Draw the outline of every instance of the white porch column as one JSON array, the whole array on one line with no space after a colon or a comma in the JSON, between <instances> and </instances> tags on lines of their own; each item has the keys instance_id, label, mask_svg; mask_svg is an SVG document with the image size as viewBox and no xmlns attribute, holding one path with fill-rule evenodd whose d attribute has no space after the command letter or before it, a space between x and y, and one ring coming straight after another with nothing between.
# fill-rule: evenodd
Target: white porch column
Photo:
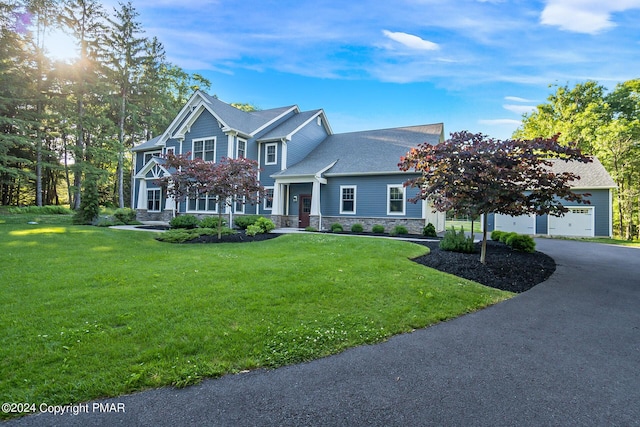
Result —
<instances>
[{"instance_id":1,"label":"white porch column","mask_svg":"<svg viewBox=\"0 0 640 427\"><path fill-rule=\"evenodd\" d=\"M282 184L280 184L276 181L274 184L274 187L272 203L272 215L283 215L283 209L282 211L283 204L281 199L282 197L282 192L281 190Z\"/></svg>"},{"instance_id":2,"label":"white porch column","mask_svg":"<svg viewBox=\"0 0 640 427\"><path fill-rule=\"evenodd\" d=\"M320 216L320 191L321 185L318 180L314 180L312 187L312 195L311 210L310 215L315 216Z\"/></svg>"},{"instance_id":3,"label":"white porch column","mask_svg":"<svg viewBox=\"0 0 640 427\"><path fill-rule=\"evenodd\" d=\"M138 193L137 205L137 209L147 210L147 189L146 180L144 179L140 179L140 183Z\"/></svg>"}]
</instances>

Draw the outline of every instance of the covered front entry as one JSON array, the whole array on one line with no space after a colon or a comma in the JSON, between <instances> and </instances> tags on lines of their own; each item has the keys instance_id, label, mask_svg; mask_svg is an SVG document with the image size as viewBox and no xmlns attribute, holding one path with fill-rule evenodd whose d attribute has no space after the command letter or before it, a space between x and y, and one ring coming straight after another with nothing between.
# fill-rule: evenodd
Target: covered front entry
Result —
<instances>
[{"instance_id":1,"label":"covered front entry","mask_svg":"<svg viewBox=\"0 0 640 427\"><path fill-rule=\"evenodd\" d=\"M272 211L272 218L277 225L281 227L293 227L304 228L311 226L320 229L321 225L320 198L321 184L326 184L326 180L315 176L295 177L277 178L274 187Z\"/></svg>"}]
</instances>

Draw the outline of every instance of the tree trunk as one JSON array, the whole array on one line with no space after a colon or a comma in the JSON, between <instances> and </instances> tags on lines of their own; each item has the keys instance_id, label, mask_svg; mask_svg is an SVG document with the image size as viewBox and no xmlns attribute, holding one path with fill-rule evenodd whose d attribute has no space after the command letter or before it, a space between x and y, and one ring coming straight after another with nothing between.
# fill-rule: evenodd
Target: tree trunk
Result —
<instances>
[{"instance_id":1,"label":"tree trunk","mask_svg":"<svg viewBox=\"0 0 640 427\"><path fill-rule=\"evenodd\" d=\"M481 250L481 256L480 261L482 264L486 264L486 254L487 236L488 218L488 214L484 213L486 214L483 214L483 228L482 232L483 236Z\"/></svg>"},{"instance_id":2,"label":"tree trunk","mask_svg":"<svg viewBox=\"0 0 640 427\"><path fill-rule=\"evenodd\" d=\"M117 180L118 192L118 203L120 208L124 208L124 190L123 186L124 178L124 130L126 110L126 92L123 92L121 99L121 105L119 123L119 139L117 172L118 172Z\"/></svg>"}]
</instances>

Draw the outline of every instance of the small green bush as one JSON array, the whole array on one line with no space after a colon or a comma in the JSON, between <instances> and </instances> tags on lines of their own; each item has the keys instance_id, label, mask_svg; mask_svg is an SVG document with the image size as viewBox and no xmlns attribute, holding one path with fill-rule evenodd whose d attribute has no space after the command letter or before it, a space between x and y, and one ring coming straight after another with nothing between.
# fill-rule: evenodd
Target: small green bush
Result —
<instances>
[{"instance_id":1,"label":"small green bush","mask_svg":"<svg viewBox=\"0 0 640 427\"><path fill-rule=\"evenodd\" d=\"M198 226L202 228L208 228L217 229L219 220L220 219L216 216L209 216L202 218L199 222ZM222 225L223 227L226 226L227 222L224 218L221 219Z\"/></svg>"},{"instance_id":2,"label":"small green bush","mask_svg":"<svg viewBox=\"0 0 640 427\"><path fill-rule=\"evenodd\" d=\"M377 234L381 234L385 232L385 230L384 226L377 224L372 226L372 232Z\"/></svg>"},{"instance_id":3,"label":"small green bush","mask_svg":"<svg viewBox=\"0 0 640 427\"><path fill-rule=\"evenodd\" d=\"M116 220L120 222L125 224L129 224L137 222L136 217L136 211L130 208L119 208L114 211L113 215Z\"/></svg>"},{"instance_id":4,"label":"small green bush","mask_svg":"<svg viewBox=\"0 0 640 427\"><path fill-rule=\"evenodd\" d=\"M507 240L512 236L517 235L517 233L513 232L502 232L504 233L500 235L499 240L501 242L506 244Z\"/></svg>"},{"instance_id":5,"label":"small green bush","mask_svg":"<svg viewBox=\"0 0 640 427\"><path fill-rule=\"evenodd\" d=\"M180 215L172 218L169 224L172 229L193 229L197 227L199 222L197 218L193 215Z\"/></svg>"},{"instance_id":6,"label":"small green bush","mask_svg":"<svg viewBox=\"0 0 640 427\"><path fill-rule=\"evenodd\" d=\"M455 228L451 226L451 229L446 231L444 236L439 245L440 249L445 251L449 251L467 253L471 253L475 252L475 248L472 236L466 237L464 230L461 226L460 232L456 232Z\"/></svg>"},{"instance_id":7,"label":"small green bush","mask_svg":"<svg viewBox=\"0 0 640 427\"><path fill-rule=\"evenodd\" d=\"M240 229L246 229L250 225L254 225L262 217L258 215L241 215L243 216L239 216L235 217L234 222L235 226Z\"/></svg>"},{"instance_id":8,"label":"small green bush","mask_svg":"<svg viewBox=\"0 0 640 427\"><path fill-rule=\"evenodd\" d=\"M340 232L344 231L342 225L338 223L333 223L331 226L331 232Z\"/></svg>"},{"instance_id":9,"label":"small green bush","mask_svg":"<svg viewBox=\"0 0 640 427\"><path fill-rule=\"evenodd\" d=\"M74 213L74 211L68 208L63 206L53 205L49 205L45 206L36 206L14 207L9 208L8 211L11 214L26 214L49 215L69 215Z\"/></svg>"},{"instance_id":10,"label":"small green bush","mask_svg":"<svg viewBox=\"0 0 640 427\"><path fill-rule=\"evenodd\" d=\"M316 228L311 226L306 226L304 230L308 232L317 232L317 229Z\"/></svg>"},{"instance_id":11,"label":"small green bush","mask_svg":"<svg viewBox=\"0 0 640 427\"><path fill-rule=\"evenodd\" d=\"M437 237L437 235L435 227L432 223L428 223L423 229L422 234L426 237Z\"/></svg>"},{"instance_id":12,"label":"small green bush","mask_svg":"<svg viewBox=\"0 0 640 427\"><path fill-rule=\"evenodd\" d=\"M390 235L394 236L399 235L404 235L408 234L408 231L406 227L401 225L396 225L392 230L390 233Z\"/></svg>"},{"instance_id":13,"label":"small green bush","mask_svg":"<svg viewBox=\"0 0 640 427\"><path fill-rule=\"evenodd\" d=\"M218 232L216 229L206 228L189 229L180 228L176 229L172 229L160 234L156 239L163 242L172 243L184 243L203 235L207 235L216 236ZM237 233L230 228L224 227L222 230L222 235L229 235Z\"/></svg>"},{"instance_id":14,"label":"small green bush","mask_svg":"<svg viewBox=\"0 0 640 427\"><path fill-rule=\"evenodd\" d=\"M491 240L498 241L500 241L501 236L504 234L504 231L499 230L495 230L491 232Z\"/></svg>"},{"instance_id":15,"label":"small green bush","mask_svg":"<svg viewBox=\"0 0 640 427\"><path fill-rule=\"evenodd\" d=\"M268 233L275 229L276 228L275 223L271 220L267 218L263 217L259 217L255 223L254 225L258 227L262 230L262 233Z\"/></svg>"},{"instance_id":16,"label":"small green bush","mask_svg":"<svg viewBox=\"0 0 640 427\"><path fill-rule=\"evenodd\" d=\"M254 236L258 234L263 234L264 232L261 227L255 224L250 224L252 225L247 226L246 231L246 235L250 236Z\"/></svg>"},{"instance_id":17,"label":"small green bush","mask_svg":"<svg viewBox=\"0 0 640 427\"><path fill-rule=\"evenodd\" d=\"M351 226L351 232L356 233L362 233L364 229L362 225L363 224L356 223Z\"/></svg>"},{"instance_id":18,"label":"small green bush","mask_svg":"<svg viewBox=\"0 0 640 427\"><path fill-rule=\"evenodd\" d=\"M101 217L96 220L93 224L94 226L101 227L109 227L119 225L124 225L124 223L118 220L113 217L105 216L107 217Z\"/></svg>"},{"instance_id":19,"label":"small green bush","mask_svg":"<svg viewBox=\"0 0 640 427\"><path fill-rule=\"evenodd\" d=\"M519 234L517 234L510 236L505 243L517 251L532 253L535 251L535 242L531 236Z\"/></svg>"}]
</instances>

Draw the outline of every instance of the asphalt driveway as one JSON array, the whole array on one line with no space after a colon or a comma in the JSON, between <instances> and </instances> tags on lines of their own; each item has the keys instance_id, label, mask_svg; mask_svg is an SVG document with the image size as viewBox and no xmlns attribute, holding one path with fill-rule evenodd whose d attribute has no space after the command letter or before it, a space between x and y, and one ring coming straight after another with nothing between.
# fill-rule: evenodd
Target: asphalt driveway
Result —
<instances>
[{"instance_id":1,"label":"asphalt driveway","mask_svg":"<svg viewBox=\"0 0 640 427\"><path fill-rule=\"evenodd\" d=\"M557 261L557 270L549 280L510 300L476 313L409 334L395 337L382 344L355 348L336 356L271 371L262 370L205 381L200 385L180 390L165 388L102 401L117 404L102 407L89 404L87 415L39 415L15 420L7 424L29 426L52 425L101 425L174 426L197 425L250 426L358 426L362 425L397 426L431 425L444 426L552 426L584 425L589 426L640 426L640 249L570 241L538 239L538 249L551 255ZM103 409L122 409L126 412L99 412Z\"/></svg>"}]
</instances>

